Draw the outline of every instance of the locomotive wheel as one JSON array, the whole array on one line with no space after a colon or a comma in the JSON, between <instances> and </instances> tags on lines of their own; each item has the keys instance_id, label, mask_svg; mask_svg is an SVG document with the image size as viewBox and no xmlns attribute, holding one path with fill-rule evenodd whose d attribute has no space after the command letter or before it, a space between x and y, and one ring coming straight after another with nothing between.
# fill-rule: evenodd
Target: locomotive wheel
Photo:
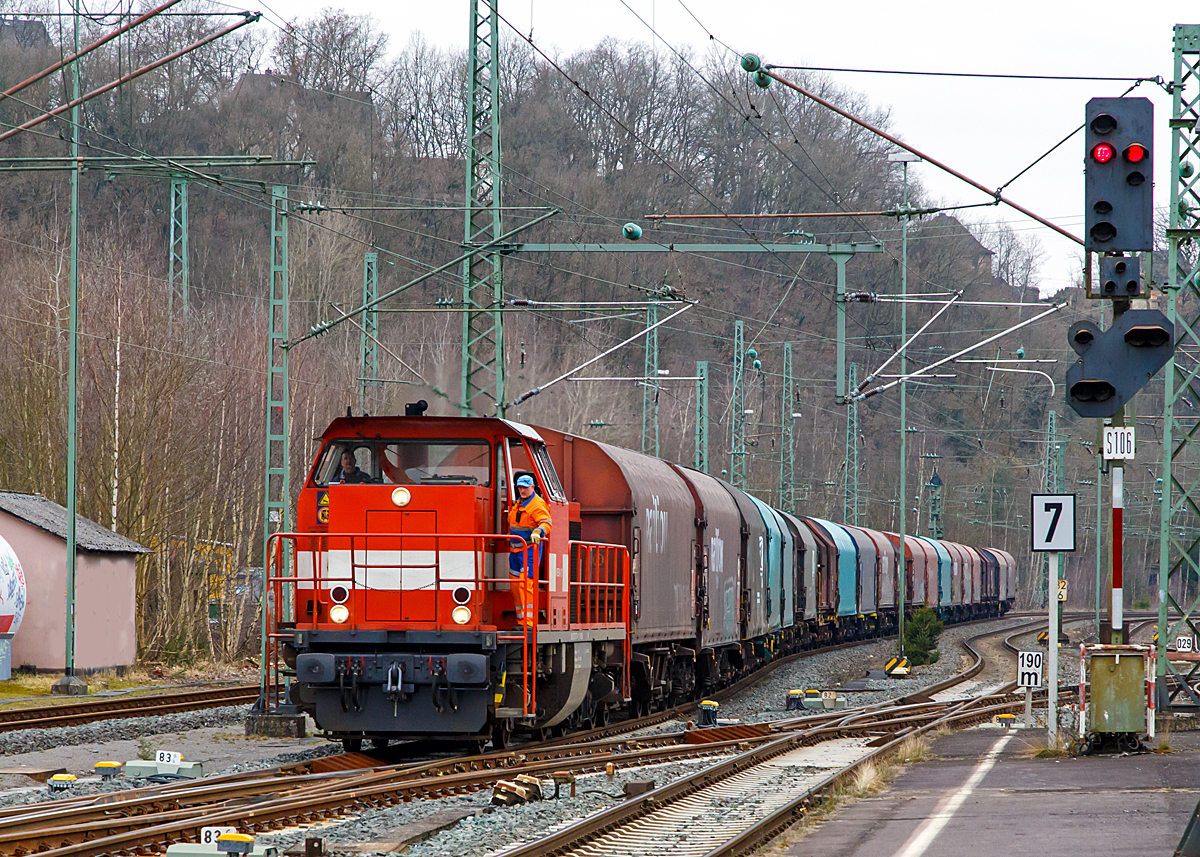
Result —
<instances>
[{"instance_id":1,"label":"locomotive wheel","mask_svg":"<svg viewBox=\"0 0 1200 857\"><path fill-rule=\"evenodd\" d=\"M493 751L504 751L508 746L511 735L510 730L507 724L498 722L493 725L491 737L491 743Z\"/></svg>"},{"instance_id":2,"label":"locomotive wheel","mask_svg":"<svg viewBox=\"0 0 1200 857\"><path fill-rule=\"evenodd\" d=\"M354 753L361 752L362 746L362 738L343 738L342 743L344 751L350 753Z\"/></svg>"}]
</instances>

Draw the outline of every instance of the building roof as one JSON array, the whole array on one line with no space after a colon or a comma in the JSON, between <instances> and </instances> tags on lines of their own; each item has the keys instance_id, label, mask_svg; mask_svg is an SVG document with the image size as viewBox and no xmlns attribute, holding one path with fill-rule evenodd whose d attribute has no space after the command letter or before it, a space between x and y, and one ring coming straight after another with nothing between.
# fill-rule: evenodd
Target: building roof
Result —
<instances>
[{"instance_id":1,"label":"building roof","mask_svg":"<svg viewBox=\"0 0 1200 857\"><path fill-rule=\"evenodd\" d=\"M67 509L44 496L0 491L0 509L62 539L67 539ZM98 524L77 514L76 519L76 543L78 549L96 552L143 554L150 553L149 549Z\"/></svg>"}]
</instances>

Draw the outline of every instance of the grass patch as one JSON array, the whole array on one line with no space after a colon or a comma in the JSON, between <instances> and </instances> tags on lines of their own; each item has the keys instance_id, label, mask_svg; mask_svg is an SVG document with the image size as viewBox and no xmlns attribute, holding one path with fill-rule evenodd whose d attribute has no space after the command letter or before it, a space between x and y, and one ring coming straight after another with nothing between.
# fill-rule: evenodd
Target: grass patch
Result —
<instances>
[{"instance_id":1,"label":"grass patch","mask_svg":"<svg viewBox=\"0 0 1200 857\"><path fill-rule=\"evenodd\" d=\"M1167 754L1174 752L1174 749L1171 743L1172 728L1166 721L1157 726L1156 731L1156 744L1152 749L1154 753Z\"/></svg>"},{"instance_id":2,"label":"grass patch","mask_svg":"<svg viewBox=\"0 0 1200 857\"><path fill-rule=\"evenodd\" d=\"M1069 756L1068 744L1060 739L1052 742L1044 738L1040 740L1036 739L1026 740L1020 750L1016 754L1018 758L1029 759L1063 758Z\"/></svg>"},{"instance_id":3,"label":"grass patch","mask_svg":"<svg viewBox=\"0 0 1200 857\"><path fill-rule=\"evenodd\" d=\"M858 767L849 788L849 795L858 798L867 797L883 790L887 784L886 774L890 773L874 763L869 762Z\"/></svg>"},{"instance_id":4,"label":"grass patch","mask_svg":"<svg viewBox=\"0 0 1200 857\"><path fill-rule=\"evenodd\" d=\"M929 741L924 735L911 735L902 742L895 755L896 760L901 764L929 761L934 758Z\"/></svg>"},{"instance_id":5,"label":"grass patch","mask_svg":"<svg viewBox=\"0 0 1200 857\"><path fill-rule=\"evenodd\" d=\"M168 692L183 684L206 684L218 679L255 682L258 673L209 663L184 668L168 669L151 665L127 668L120 675L114 670L107 670L80 677L86 682L90 693L105 690L130 690L130 697ZM16 669L9 681L0 681L0 708L22 708L78 702L79 697L56 696L51 693L51 686L61 678L61 673L40 673Z\"/></svg>"}]
</instances>

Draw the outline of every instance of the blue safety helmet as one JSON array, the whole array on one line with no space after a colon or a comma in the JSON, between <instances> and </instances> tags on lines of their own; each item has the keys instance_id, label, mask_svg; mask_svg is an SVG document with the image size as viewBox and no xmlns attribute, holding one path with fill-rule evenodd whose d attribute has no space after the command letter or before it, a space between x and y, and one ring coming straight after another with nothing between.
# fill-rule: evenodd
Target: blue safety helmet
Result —
<instances>
[{"instance_id":1,"label":"blue safety helmet","mask_svg":"<svg viewBox=\"0 0 1200 857\"><path fill-rule=\"evenodd\" d=\"M517 487L535 487L535 483L533 477L529 475L522 475L516 479L516 483Z\"/></svg>"}]
</instances>

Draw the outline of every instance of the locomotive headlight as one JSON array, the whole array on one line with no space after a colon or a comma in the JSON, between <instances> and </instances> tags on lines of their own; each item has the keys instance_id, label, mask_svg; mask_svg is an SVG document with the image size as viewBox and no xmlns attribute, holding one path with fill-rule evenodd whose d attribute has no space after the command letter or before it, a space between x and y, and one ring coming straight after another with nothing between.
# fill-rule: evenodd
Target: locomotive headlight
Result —
<instances>
[{"instance_id":1,"label":"locomotive headlight","mask_svg":"<svg viewBox=\"0 0 1200 857\"><path fill-rule=\"evenodd\" d=\"M460 605L454 608L452 612L453 621L457 624L462 625L468 623L471 619L471 612L468 607Z\"/></svg>"},{"instance_id":2,"label":"locomotive headlight","mask_svg":"<svg viewBox=\"0 0 1200 857\"><path fill-rule=\"evenodd\" d=\"M336 604L330 608L329 614L330 618L334 623L343 624L348 620L350 612L348 608L342 604Z\"/></svg>"}]
</instances>

